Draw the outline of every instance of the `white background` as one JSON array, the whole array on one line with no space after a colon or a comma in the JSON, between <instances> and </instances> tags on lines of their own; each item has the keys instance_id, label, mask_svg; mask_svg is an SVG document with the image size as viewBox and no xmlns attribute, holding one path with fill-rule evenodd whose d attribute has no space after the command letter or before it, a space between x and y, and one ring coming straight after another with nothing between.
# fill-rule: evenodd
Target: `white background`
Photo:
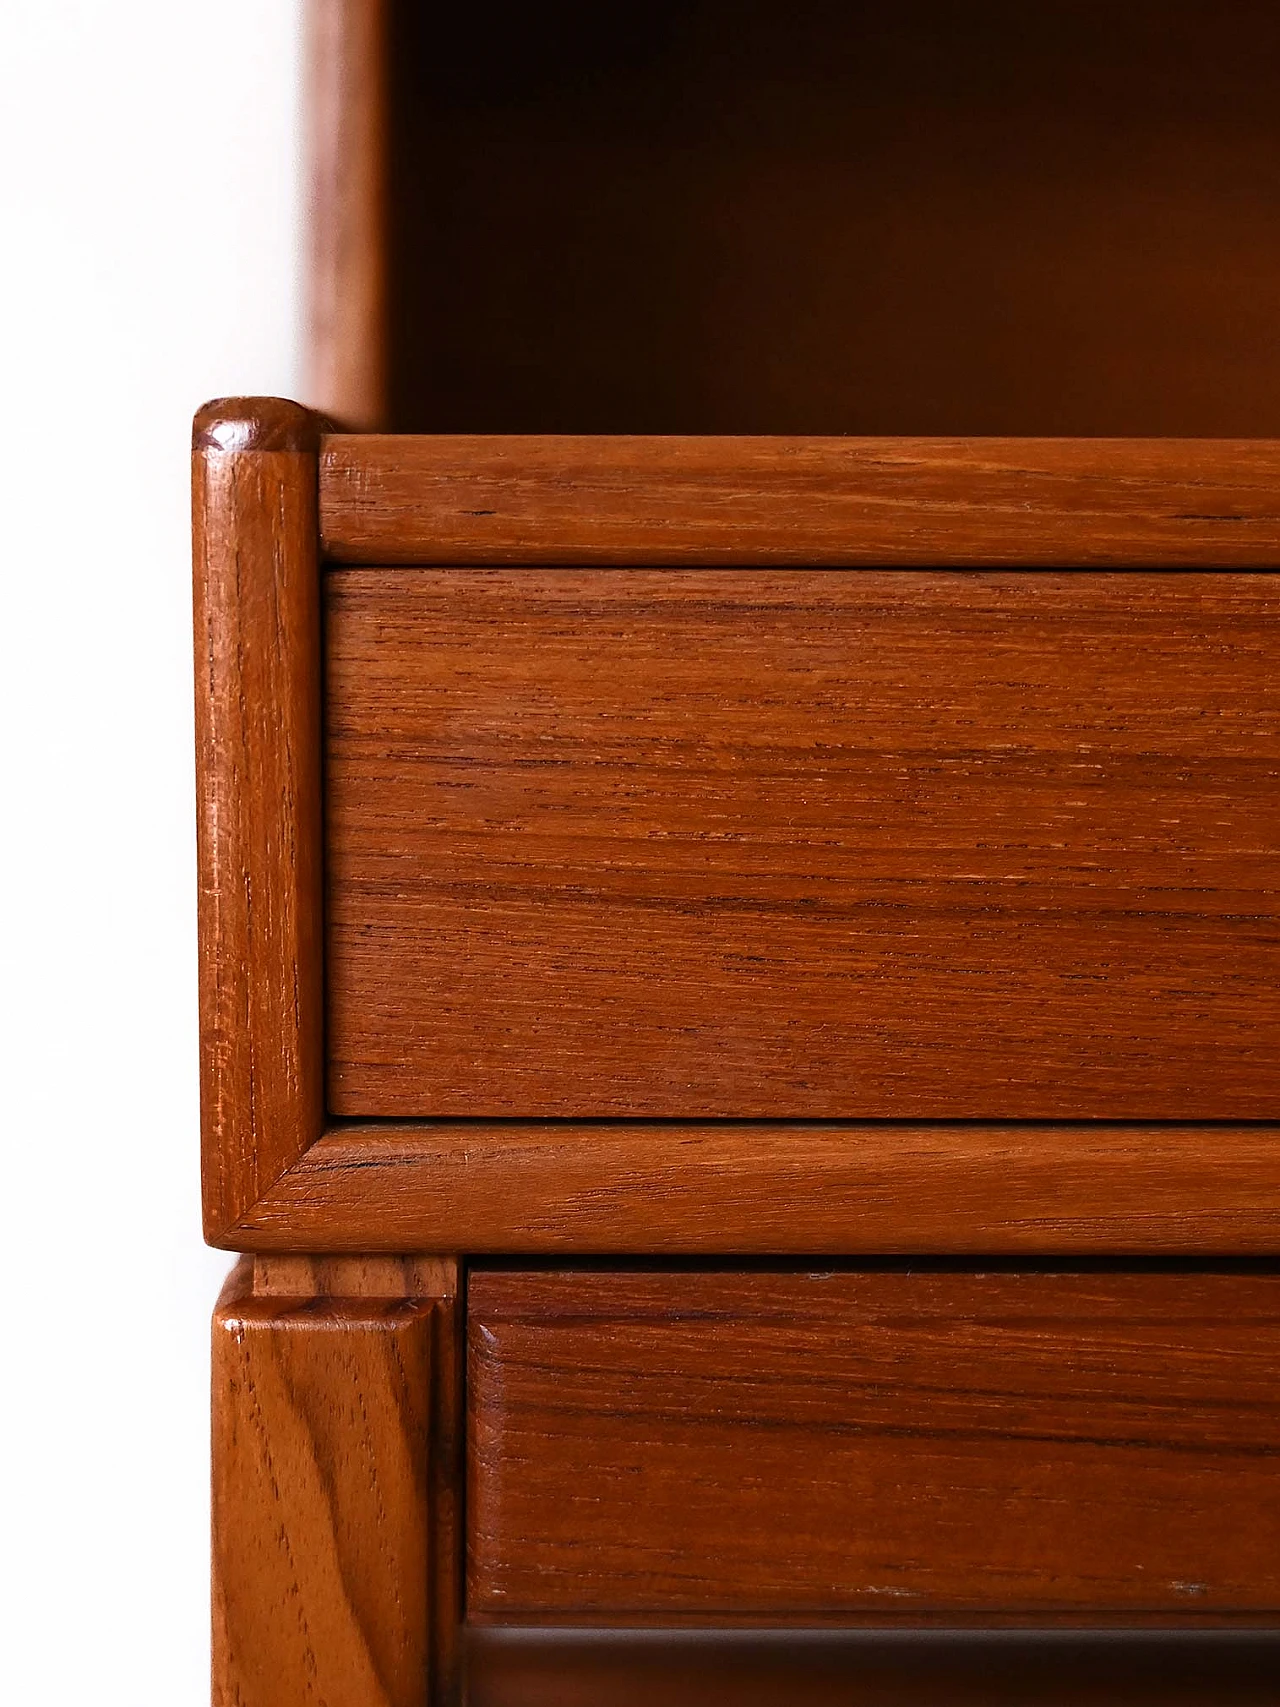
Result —
<instances>
[{"instance_id":1,"label":"white background","mask_svg":"<svg viewBox=\"0 0 1280 1707\"><path fill-rule=\"evenodd\" d=\"M190 415L208 395L299 390L299 0L1 0L0 27L0 1154L0 1466L0 1699L17 1707L207 1707L207 1350L209 1313L228 1259L201 1246L198 1195L188 457Z\"/></svg>"}]
</instances>

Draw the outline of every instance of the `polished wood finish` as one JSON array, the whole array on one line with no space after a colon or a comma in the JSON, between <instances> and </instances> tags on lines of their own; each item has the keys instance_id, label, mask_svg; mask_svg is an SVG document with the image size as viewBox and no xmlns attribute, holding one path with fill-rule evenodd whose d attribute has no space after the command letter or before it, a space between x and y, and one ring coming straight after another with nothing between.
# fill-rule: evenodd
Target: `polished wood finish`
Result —
<instances>
[{"instance_id":1,"label":"polished wood finish","mask_svg":"<svg viewBox=\"0 0 1280 1707\"><path fill-rule=\"evenodd\" d=\"M1280 568L1280 444L1273 440L1176 440L648 437L331 436L325 440L320 476L324 550L331 561L355 564L685 566L716 565L830 566Z\"/></svg>"},{"instance_id":2,"label":"polished wood finish","mask_svg":"<svg viewBox=\"0 0 1280 1707\"><path fill-rule=\"evenodd\" d=\"M1222 1632L990 1632L641 1631L496 1629L482 1626L468 1632L468 1707L710 1707L919 1707L1274 1707L1280 1664L1280 1639L1273 1634Z\"/></svg>"},{"instance_id":3,"label":"polished wood finish","mask_svg":"<svg viewBox=\"0 0 1280 1707\"><path fill-rule=\"evenodd\" d=\"M1275 1249L1278 1208L1272 1127L1255 1125L970 1124L794 1125L772 1120L743 1124L434 1122L324 1125L317 1058L319 947L305 932L321 911L313 898L296 918L300 960L287 953L288 906L273 912L255 940L255 974L243 938L245 893L314 896L320 848L302 837L291 868L273 828L282 799L297 825L309 817L317 773L307 746L312 691L304 685L311 644L306 610L286 656L269 645L261 600L236 602L244 590L274 586L272 527L293 512L273 505L271 480L284 480L301 504L320 423L290 404L255 399L204 410L197 424L199 521L216 523L200 545L197 596L201 616L202 814L205 938L205 1062L209 1237L231 1248L281 1252L448 1250L535 1252L897 1252L926 1249L955 1252L1262 1252ZM299 966L301 1008L264 1020L264 1009L288 994ZM235 559L273 567L236 585ZM232 881L239 859L251 857L251 891ZM293 601L313 583L302 574L284 580ZM285 739L301 705L302 742ZM1263 624L1249 644L1270 643ZM1268 687L1249 709L1270 704Z\"/></svg>"},{"instance_id":4,"label":"polished wood finish","mask_svg":"<svg viewBox=\"0 0 1280 1707\"><path fill-rule=\"evenodd\" d=\"M344 1707L428 1707L433 1582L432 1509L433 1346L439 1331L437 1304L416 1296L340 1298L256 1296L249 1264L242 1264L220 1301L214 1324L214 1707L310 1707L318 1701L341 1701Z\"/></svg>"},{"instance_id":5,"label":"polished wood finish","mask_svg":"<svg viewBox=\"0 0 1280 1707\"><path fill-rule=\"evenodd\" d=\"M551 3L535 7L400 7L395 18L392 382L390 427L398 431L1275 435L1280 429L1280 181L1275 173L1280 15L1270 0L983 1L913 0L873 7L840 0L653 0L641 7Z\"/></svg>"},{"instance_id":6,"label":"polished wood finish","mask_svg":"<svg viewBox=\"0 0 1280 1707\"><path fill-rule=\"evenodd\" d=\"M888 1254L1205 1253L1266 1255L1280 1249L1280 1129L1267 1124L957 1123L460 1122L339 1124L317 1141L224 1238L229 1247L253 1250L384 1250L459 1248L477 1254Z\"/></svg>"},{"instance_id":7,"label":"polished wood finish","mask_svg":"<svg viewBox=\"0 0 1280 1707\"><path fill-rule=\"evenodd\" d=\"M320 632L317 491L318 416L280 400L232 398L207 405L196 417L193 435L195 642L200 963L201 1100L207 1233L216 1239L308 1147L324 1126L322 933Z\"/></svg>"},{"instance_id":8,"label":"polished wood finish","mask_svg":"<svg viewBox=\"0 0 1280 1707\"><path fill-rule=\"evenodd\" d=\"M309 174L308 397L315 406L353 429L366 430L387 424L387 325L391 234L389 220L389 105L391 0L307 0Z\"/></svg>"},{"instance_id":9,"label":"polished wood finish","mask_svg":"<svg viewBox=\"0 0 1280 1707\"><path fill-rule=\"evenodd\" d=\"M303 509L320 422L289 404L253 399L209 407L196 423L198 523L212 523L199 541L202 857L204 877L206 1047L204 1053L208 1229L212 1239L234 1249L334 1251L440 1249L528 1252L589 1248L604 1251L779 1250L1253 1251L1274 1249L1277 1210L1269 1126L973 1126L803 1127L767 1120L753 1125L512 1125L458 1122L325 1128L318 1067L319 951L313 937L319 841L302 834L292 851L274 829L281 799L293 831L311 816L319 770L310 757L308 575L286 575L284 612L295 631L286 652L270 644L263 599L277 572L271 530L295 512L274 502L271 480L284 481ZM245 897L271 895L279 882L284 904L258 916L252 952L245 947ZM255 578L231 573L239 562L272 567ZM284 555L290 566L313 551L305 524L305 550ZM249 888L232 880L238 868L253 872ZM287 1001L298 969L299 1007Z\"/></svg>"},{"instance_id":10,"label":"polished wood finish","mask_svg":"<svg viewBox=\"0 0 1280 1707\"><path fill-rule=\"evenodd\" d=\"M966 1612L1207 1614L1280 1611L1280 1275L892 1271L767 1272L473 1271L469 1283L468 1609L473 1620L646 1617Z\"/></svg>"},{"instance_id":11,"label":"polished wood finish","mask_svg":"<svg viewBox=\"0 0 1280 1707\"><path fill-rule=\"evenodd\" d=\"M193 458L205 457L213 453L233 454L294 452L315 458L323 437L333 424L325 417L290 400L271 397L228 397L211 400L196 410L192 430ZM201 527L217 526L225 533L253 525L253 506L247 504L245 512L218 513L217 504L222 493L215 487L203 494L199 485L202 473L208 481L209 468L198 460L193 463L193 483L197 500L203 497L208 508L193 504L197 572L216 573L219 566L213 554L221 542L219 537L201 538ZM294 465L249 465L264 474L274 473L283 480L301 480ZM237 465L214 465L224 472L241 472ZM314 472L308 471L306 484L314 491L316 483ZM202 550L210 555L207 561L197 554Z\"/></svg>"},{"instance_id":12,"label":"polished wood finish","mask_svg":"<svg viewBox=\"0 0 1280 1707\"><path fill-rule=\"evenodd\" d=\"M326 578L329 1108L349 1117L1271 1119L1280 1114L1280 911L1280 577L1267 574L347 570Z\"/></svg>"},{"instance_id":13,"label":"polished wood finish","mask_svg":"<svg viewBox=\"0 0 1280 1707\"><path fill-rule=\"evenodd\" d=\"M247 1252L215 1324L216 1683L218 1707L341 1699L346 1707L442 1707L528 1682L463 1640L463 1300L453 1253L728 1258L735 1272L479 1271L472 1283L471 1612L477 1622L1034 1619L1275 1619L1276 1281L1264 1274L752 1273L747 1258L1016 1257L1274 1253L1280 1222L1274 1110L1275 604L1275 446L905 446L897 470L866 445L466 446L444 470L410 444L398 499L386 440L366 458L296 405L243 399L204 410L196 425L203 1067L209 1237ZM559 1654L555 1699L644 1673L609 1635L603 1673ZM727 1653L722 1668L656 1671L670 1700L759 1673ZM909 567L1006 562L1030 539L1074 559L1071 573ZM857 1008L835 990L853 927L880 955ZM327 640L320 633L321 532L341 557L389 540L388 563L329 562ZM876 1660L858 1686L901 1692L902 1668ZM954 1653L919 1688L968 1675ZM813 1681L792 1653L779 1686ZM1040 1679L1096 1676L1047 1663Z\"/></svg>"}]
</instances>

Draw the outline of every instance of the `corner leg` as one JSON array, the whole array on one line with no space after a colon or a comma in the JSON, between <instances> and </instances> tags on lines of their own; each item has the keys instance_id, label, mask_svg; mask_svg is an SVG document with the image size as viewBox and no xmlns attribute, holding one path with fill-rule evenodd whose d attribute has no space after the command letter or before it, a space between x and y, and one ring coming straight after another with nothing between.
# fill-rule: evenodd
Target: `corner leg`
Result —
<instances>
[{"instance_id":1,"label":"corner leg","mask_svg":"<svg viewBox=\"0 0 1280 1707\"><path fill-rule=\"evenodd\" d=\"M214 1705L231 1707L429 1707L436 1540L432 1445L436 1355L449 1336L451 1302L443 1295L452 1265L393 1259L269 1258L241 1261L227 1283L213 1320Z\"/></svg>"}]
</instances>

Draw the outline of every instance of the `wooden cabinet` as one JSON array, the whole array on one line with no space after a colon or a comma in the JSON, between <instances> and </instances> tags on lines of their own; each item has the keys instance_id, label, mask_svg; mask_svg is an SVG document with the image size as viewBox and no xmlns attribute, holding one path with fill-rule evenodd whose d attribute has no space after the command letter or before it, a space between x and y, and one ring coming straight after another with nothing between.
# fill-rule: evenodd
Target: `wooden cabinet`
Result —
<instances>
[{"instance_id":1,"label":"wooden cabinet","mask_svg":"<svg viewBox=\"0 0 1280 1707\"><path fill-rule=\"evenodd\" d=\"M462 1633L543 1619L641 1622L1161 1621L1171 1629L1275 1617L1275 1237L1275 677L1276 445L1070 445L993 463L974 446L902 446L893 469L867 444L719 443L714 481L687 442L362 438L330 433L294 405L229 403L197 422L207 1204L211 1237L260 1255L221 1317L220 1510L253 1512L236 1490L287 1438L311 1465L266 1481L272 1504L222 1532L224 1698L301 1664L286 1627L244 1609L297 1592L323 1617L347 1567L373 1587L330 1662L349 1690L366 1636L413 1707L427 1654L442 1702L498 1650ZM416 1647L362 1559L404 1552L408 1486L429 1533ZM653 527L656 489L682 492L676 561L644 568L615 543ZM475 1267L481 1256L599 1258L613 1252L660 1262L651 1270ZM1090 567L1007 566L1009 504L1025 530ZM1249 532L1188 506L1209 481L1246 483ZM318 1525L336 1534L334 1570L295 1569ZM898 563L926 527L946 568ZM810 1257L809 1269L746 1268L746 1255ZM794 536L796 458L816 468ZM620 491L612 470L636 465L651 481ZM738 1265L661 1267L721 1251ZM431 1444L415 1483L404 1452Z\"/></svg>"},{"instance_id":2,"label":"wooden cabinet","mask_svg":"<svg viewBox=\"0 0 1280 1707\"><path fill-rule=\"evenodd\" d=\"M207 1236L246 1257L216 1319L219 1707L445 1707L541 1701L1259 1702L1280 1674L1276 1255L1280 1246L1280 466L1272 149L1280 25L1264 6L972 8L727 5L473 10L316 0L315 405L231 398L200 412L195 440L203 1129Z\"/></svg>"}]
</instances>

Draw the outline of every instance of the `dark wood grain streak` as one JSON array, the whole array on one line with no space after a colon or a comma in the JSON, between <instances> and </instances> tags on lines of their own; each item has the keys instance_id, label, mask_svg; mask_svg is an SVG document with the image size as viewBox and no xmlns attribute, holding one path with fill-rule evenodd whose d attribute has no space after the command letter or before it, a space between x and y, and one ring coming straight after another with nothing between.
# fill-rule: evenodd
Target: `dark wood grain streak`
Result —
<instances>
[{"instance_id":1,"label":"dark wood grain streak","mask_svg":"<svg viewBox=\"0 0 1280 1707\"><path fill-rule=\"evenodd\" d=\"M666 1273L478 1270L469 1279L468 1605L472 1619L672 1614L726 1615L937 1611L1272 1612L1280 1603L1280 1275L954 1272Z\"/></svg>"},{"instance_id":2,"label":"dark wood grain streak","mask_svg":"<svg viewBox=\"0 0 1280 1707\"><path fill-rule=\"evenodd\" d=\"M346 1117L1268 1119L1280 1114L1280 578L1265 574L351 570L327 578L329 1100Z\"/></svg>"},{"instance_id":3,"label":"dark wood grain streak","mask_svg":"<svg viewBox=\"0 0 1280 1707\"><path fill-rule=\"evenodd\" d=\"M320 468L324 551L334 563L447 565L711 565L1028 567L1280 567L1280 442L1269 440L1119 439L1002 439L467 436L369 437L326 438Z\"/></svg>"},{"instance_id":4,"label":"dark wood grain streak","mask_svg":"<svg viewBox=\"0 0 1280 1707\"><path fill-rule=\"evenodd\" d=\"M607 1123L460 1123L340 1125L326 1133L224 1237L231 1249L388 1251L457 1248L480 1254L900 1254L1209 1253L1266 1255L1280 1249L1280 1128L1265 1125L955 1124Z\"/></svg>"},{"instance_id":5,"label":"dark wood grain streak","mask_svg":"<svg viewBox=\"0 0 1280 1707\"><path fill-rule=\"evenodd\" d=\"M428 1707L432 1588L432 1350L436 1305L419 1297L254 1297L246 1263L224 1293L214 1322L214 1707L312 1707L327 1700L348 1707Z\"/></svg>"},{"instance_id":6,"label":"dark wood grain streak","mask_svg":"<svg viewBox=\"0 0 1280 1707\"><path fill-rule=\"evenodd\" d=\"M296 405L272 399L226 399L206 406L196 418L193 438L195 651L200 962L201 1100L206 1229L214 1238L239 1217L322 1130L324 1122L322 940L320 617L316 479L320 419Z\"/></svg>"}]
</instances>

